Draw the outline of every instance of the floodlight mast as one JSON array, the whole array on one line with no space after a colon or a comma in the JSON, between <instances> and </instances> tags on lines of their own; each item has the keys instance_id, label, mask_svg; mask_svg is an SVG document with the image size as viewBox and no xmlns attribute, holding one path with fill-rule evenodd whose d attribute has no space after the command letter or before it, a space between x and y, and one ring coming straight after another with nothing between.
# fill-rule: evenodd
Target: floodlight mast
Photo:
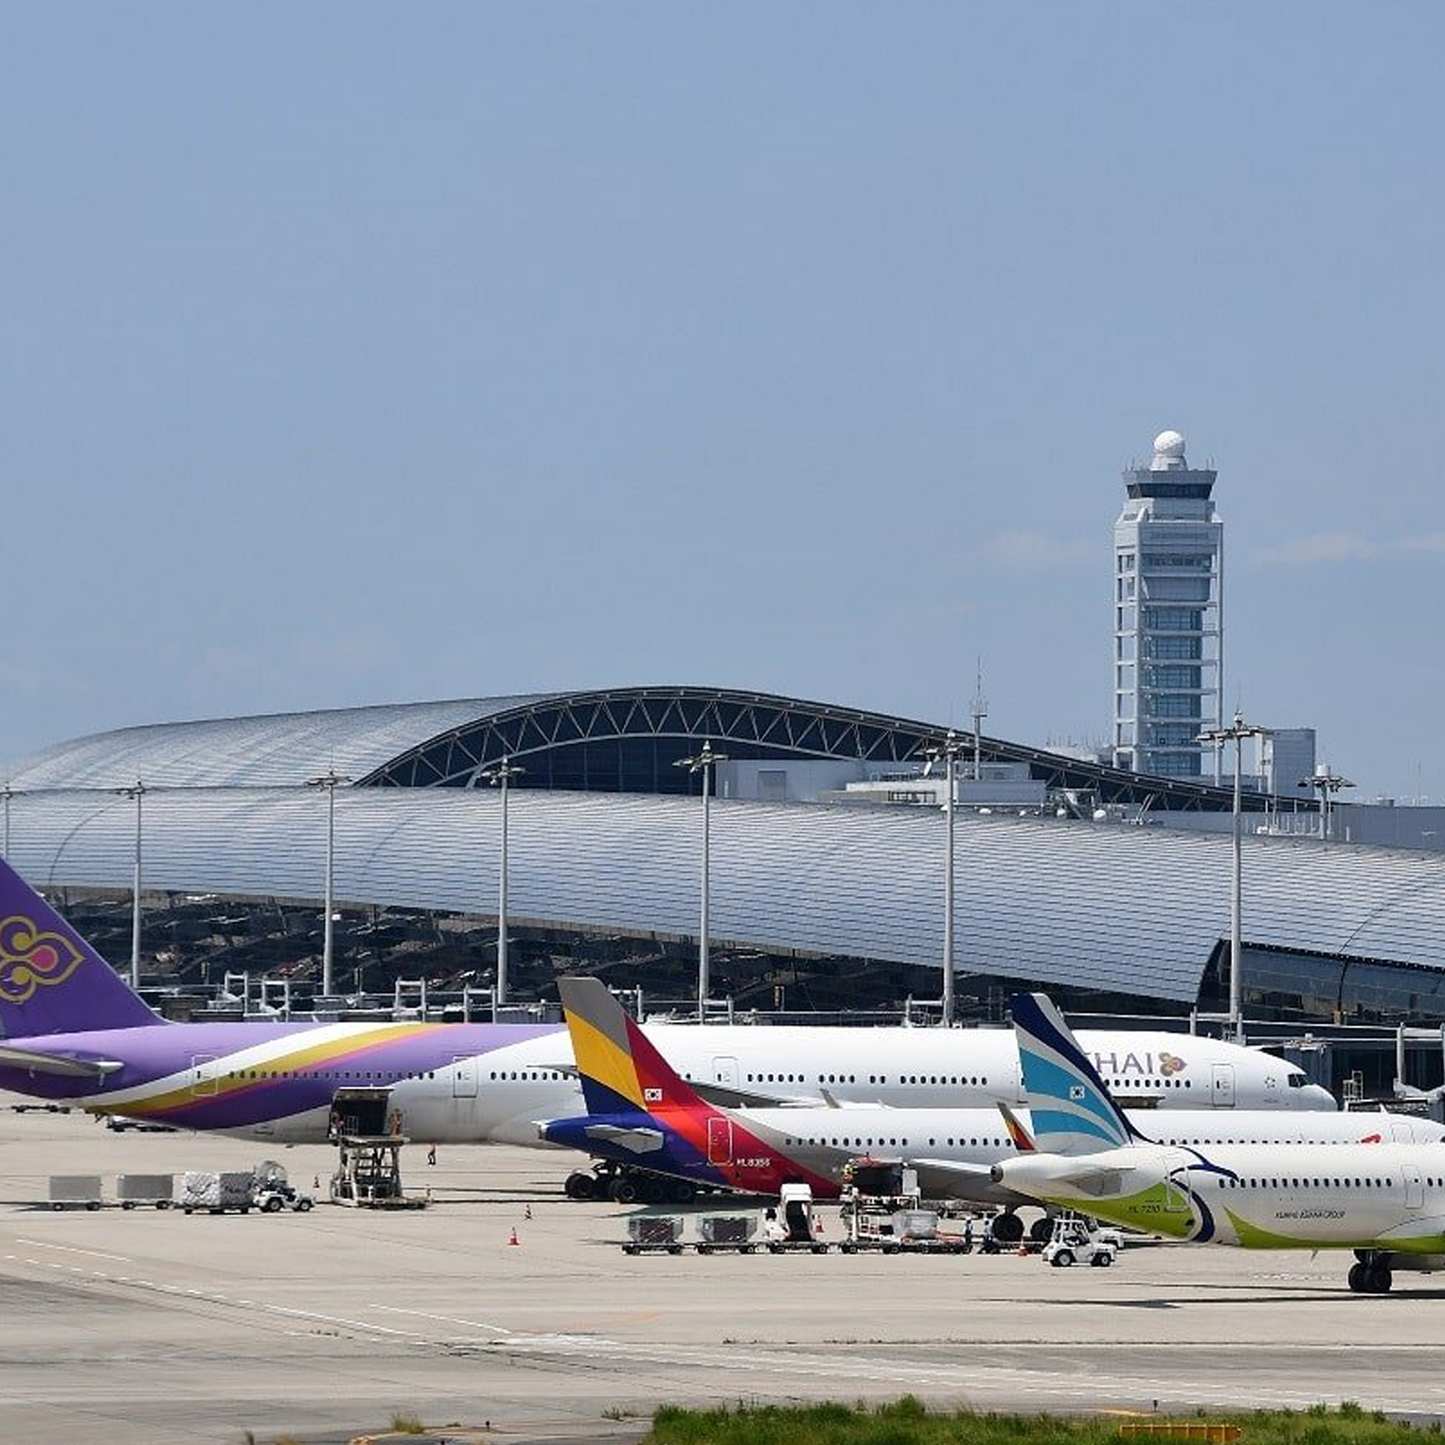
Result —
<instances>
[{"instance_id":1,"label":"floodlight mast","mask_svg":"<svg viewBox=\"0 0 1445 1445\"><path fill-rule=\"evenodd\" d=\"M509 755L503 754L499 764L480 773L479 777L490 785L499 786L501 803L496 984L494 992L494 1011L507 1003L508 985L508 814L509 780L524 773L526 768L511 763Z\"/></svg>"},{"instance_id":2,"label":"floodlight mast","mask_svg":"<svg viewBox=\"0 0 1445 1445\"><path fill-rule=\"evenodd\" d=\"M135 828L134 841L131 976L131 989L138 991L140 983L141 905L142 871L142 800L145 793L149 790L139 777L134 785L115 789L116 794L135 800ZM7 796L6 852L8 857L8 800Z\"/></svg>"},{"instance_id":3,"label":"floodlight mast","mask_svg":"<svg viewBox=\"0 0 1445 1445\"><path fill-rule=\"evenodd\" d=\"M352 781L349 777L338 775L333 767L324 775L307 781L306 786L323 790L327 793L328 807L327 840L324 891L324 913L322 979L322 995L327 998L333 997L334 889L335 824L335 790L338 785Z\"/></svg>"},{"instance_id":4,"label":"floodlight mast","mask_svg":"<svg viewBox=\"0 0 1445 1445\"><path fill-rule=\"evenodd\" d=\"M943 1027L951 1027L954 1021L955 1007L954 914L955 906L955 829L957 764L967 745L951 728L942 743L924 746L920 751L928 760L926 772L941 758L946 764L946 795L945 808L947 820L945 851L944 917L941 1020Z\"/></svg>"},{"instance_id":5,"label":"floodlight mast","mask_svg":"<svg viewBox=\"0 0 1445 1445\"><path fill-rule=\"evenodd\" d=\"M717 764L728 760L728 756L713 750L710 740L706 740L697 754L676 760L674 766L687 769L690 774L702 773L702 838L701 891L697 993L698 1020L701 1025L707 1023L707 1006L710 987L709 968L710 844L710 793L714 770Z\"/></svg>"},{"instance_id":6,"label":"floodlight mast","mask_svg":"<svg viewBox=\"0 0 1445 1445\"><path fill-rule=\"evenodd\" d=\"M0 854L8 863L10 855L11 829L11 801L17 794L8 780L0 788L0 801L3 801L3 840L0 840Z\"/></svg>"},{"instance_id":7,"label":"floodlight mast","mask_svg":"<svg viewBox=\"0 0 1445 1445\"><path fill-rule=\"evenodd\" d=\"M1333 836L1333 813L1335 805L1334 795L1344 788L1354 788L1356 784L1333 771L1328 765L1320 765L1314 773L1300 780L1296 786L1313 790L1319 795L1321 816L1321 839L1329 842Z\"/></svg>"},{"instance_id":8,"label":"floodlight mast","mask_svg":"<svg viewBox=\"0 0 1445 1445\"><path fill-rule=\"evenodd\" d=\"M1233 740L1235 747L1233 790L1229 1010L1228 1028L1234 1042L1244 1042L1242 994L1242 744L1244 737L1269 737L1271 730L1245 721L1237 710L1231 723L1224 727L1203 730L1197 736L1199 742L1214 743L1218 749L1226 741Z\"/></svg>"}]
</instances>

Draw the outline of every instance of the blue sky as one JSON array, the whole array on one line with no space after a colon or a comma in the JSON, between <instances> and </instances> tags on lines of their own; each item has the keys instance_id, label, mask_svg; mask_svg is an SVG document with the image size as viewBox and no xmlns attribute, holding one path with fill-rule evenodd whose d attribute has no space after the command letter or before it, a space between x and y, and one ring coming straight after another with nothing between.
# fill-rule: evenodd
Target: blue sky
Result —
<instances>
[{"instance_id":1,"label":"blue sky","mask_svg":"<svg viewBox=\"0 0 1445 1445\"><path fill-rule=\"evenodd\" d=\"M981 655L994 733L1029 741L1105 738L1110 720L1111 535L1125 466L1166 426L1186 432L1191 462L1217 464L1228 552L1229 699L1263 724L1318 727L1322 754L1371 793L1445 798L1440 627L1445 593L1445 502L1434 425L1442 395L1440 6L664 4L10 5L0 19L0 177L7 200L0 285L0 447L10 645L0 663L0 760L90 730L190 717L573 687L679 682L760 688L945 721L965 719Z\"/></svg>"}]
</instances>

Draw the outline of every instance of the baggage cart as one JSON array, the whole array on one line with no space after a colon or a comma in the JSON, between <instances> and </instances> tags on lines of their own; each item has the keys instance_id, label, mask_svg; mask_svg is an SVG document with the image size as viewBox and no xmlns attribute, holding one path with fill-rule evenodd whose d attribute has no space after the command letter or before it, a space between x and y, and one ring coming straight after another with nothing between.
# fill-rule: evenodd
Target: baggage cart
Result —
<instances>
[{"instance_id":1,"label":"baggage cart","mask_svg":"<svg viewBox=\"0 0 1445 1445\"><path fill-rule=\"evenodd\" d=\"M70 1207L83 1208L93 1211L99 1210L103 1203L101 1175L51 1175L49 1179L49 1202L51 1209L57 1211Z\"/></svg>"},{"instance_id":2,"label":"baggage cart","mask_svg":"<svg viewBox=\"0 0 1445 1445\"><path fill-rule=\"evenodd\" d=\"M681 1216L667 1215L647 1215L631 1217L628 1222L629 1241L621 1245L624 1253L635 1255L646 1252L665 1252L676 1255L684 1252L684 1246L682 1242L683 1222Z\"/></svg>"},{"instance_id":3,"label":"baggage cart","mask_svg":"<svg viewBox=\"0 0 1445 1445\"><path fill-rule=\"evenodd\" d=\"M731 1251L750 1254L756 1252L754 1237L758 1222L754 1215L728 1214L705 1215L699 1219L699 1241L696 1246L697 1254Z\"/></svg>"},{"instance_id":4,"label":"baggage cart","mask_svg":"<svg viewBox=\"0 0 1445 1445\"><path fill-rule=\"evenodd\" d=\"M169 1209L174 1201L174 1175L167 1174L126 1174L117 1177L116 1190L122 1209L129 1211L141 1206L150 1206L160 1209Z\"/></svg>"}]
</instances>

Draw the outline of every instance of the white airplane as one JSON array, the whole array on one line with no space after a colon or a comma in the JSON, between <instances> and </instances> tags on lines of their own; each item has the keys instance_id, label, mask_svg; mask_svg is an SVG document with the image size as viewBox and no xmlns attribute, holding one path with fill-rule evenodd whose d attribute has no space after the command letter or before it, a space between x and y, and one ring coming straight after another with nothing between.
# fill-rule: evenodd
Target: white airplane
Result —
<instances>
[{"instance_id":1,"label":"white airplane","mask_svg":"<svg viewBox=\"0 0 1445 1445\"><path fill-rule=\"evenodd\" d=\"M279 1142L312 1142L326 1139L338 1089L385 1092L385 1121L412 1138L443 1143L510 1142L537 1145L536 1121L579 1114L584 1108L565 1026L362 1022L167 1023L160 1020L42 898L0 860L0 1088L74 1103L95 1112ZM885 1103L900 1107L970 1107L1021 1099L1016 1048L1008 1030L648 1025L647 1032L696 1086L741 1103ZM1102 1069L1127 1100L1170 1108L1200 1103L1221 1108L1335 1109L1335 1100L1295 1066L1258 1051L1194 1035L1096 1030L1083 1035Z\"/></svg>"},{"instance_id":2,"label":"white airplane","mask_svg":"<svg viewBox=\"0 0 1445 1445\"><path fill-rule=\"evenodd\" d=\"M787 1181L807 1182L819 1198L836 1197L859 1158L911 1165L926 1198L959 1197L1010 1208L993 1226L996 1238L1016 1241L1024 1231L1012 1208L1029 1199L992 1181L991 1166L1032 1145L1027 1129L1000 1117L999 1108L902 1108L876 1104L718 1109L677 1073L650 1034L630 1019L599 980L567 978L559 984L586 1102L584 1114L544 1122L538 1129L542 1139L687 1184L773 1194ZM1134 1111L1136 1121L1151 1120L1174 1144L1203 1145L1244 1141L1305 1147L1329 1157L1332 1146L1398 1138L1441 1145L1445 1127L1429 1120L1382 1114L1205 1110ZM660 1179L618 1179L615 1198L648 1202L685 1197Z\"/></svg>"},{"instance_id":3,"label":"white airplane","mask_svg":"<svg viewBox=\"0 0 1445 1445\"><path fill-rule=\"evenodd\" d=\"M1051 1205L1179 1240L1266 1249L1351 1249L1356 1257L1347 1277L1351 1291L1386 1293L1396 1270L1427 1272L1445 1269L1445 1150L1437 1143L1388 1142L1344 1144L1326 1150L1293 1144L1226 1143L1197 1148L1146 1138L1122 1112L1054 1006L1044 995L1017 995L1013 1013L1038 1152L1006 1158L992 1167L993 1182Z\"/></svg>"}]
</instances>

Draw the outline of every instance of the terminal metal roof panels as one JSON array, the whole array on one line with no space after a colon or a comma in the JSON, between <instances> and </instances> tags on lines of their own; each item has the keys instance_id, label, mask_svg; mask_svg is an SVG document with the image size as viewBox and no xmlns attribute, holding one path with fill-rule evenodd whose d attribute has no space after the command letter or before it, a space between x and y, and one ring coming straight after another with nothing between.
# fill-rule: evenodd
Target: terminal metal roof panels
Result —
<instances>
[{"instance_id":1,"label":"terminal metal roof panels","mask_svg":"<svg viewBox=\"0 0 1445 1445\"><path fill-rule=\"evenodd\" d=\"M1229 928L1229 835L1064 820L958 815L955 955L959 971L1193 1002L1210 953ZM941 959L943 819L936 811L718 801L712 802L712 937L721 944L938 967ZM510 796L509 908L517 923L692 938L697 932L700 821L697 801L656 796L515 791ZM1319 840L1249 836L1244 843L1244 937L1251 943L1445 968L1445 855L1323 844ZM496 915L500 796L487 789L347 789L336 797L336 896L344 901ZM322 893L326 820L325 799L296 788L156 791L144 801L145 883L154 890L311 898ZM135 811L128 800L97 792L49 792L12 800L12 860L34 884L126 889L131 881Z\"/></svg>"},{"instance_id":2,"label":"terminal metal roof panels","mask_svg":"<svg viewBox=\"0 0 1445 1445\"><path fill-rule=\"evenodd\" d=\"M385 765L399 754L468 723L541 700L540 694L368 707L138 726L86 736L56 745L18 761L6 776L14 790L122 788L142 779L149 787L267 787L296 785L330 770L357 779Z\"/></svg>"}]
</instances>

